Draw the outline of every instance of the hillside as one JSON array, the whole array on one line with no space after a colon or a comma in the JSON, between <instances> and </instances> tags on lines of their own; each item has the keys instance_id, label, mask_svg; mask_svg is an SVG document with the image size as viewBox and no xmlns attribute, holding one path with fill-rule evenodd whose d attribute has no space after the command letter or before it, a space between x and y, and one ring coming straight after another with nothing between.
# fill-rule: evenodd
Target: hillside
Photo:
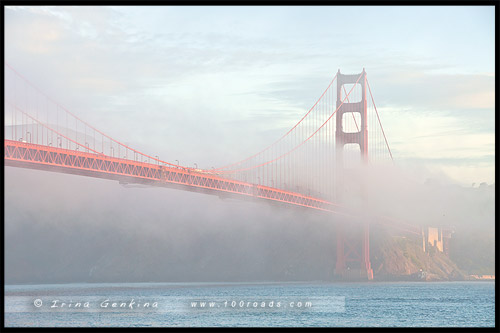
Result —
<instances>
[{"instance_id":1,"label":"hillside","mask_svg":"<svg viewBox=\"0 0 500 333\"><path fill-rule=\"evenodd\" d=\"M371 258L372 266L374 273L374 279L379 281L406 280L442 281L451 280L464 280L467 278L464 272L449 258L445 254L438 251L433 247L429 247L429 252L423 252L421 240L409 237L399 236L394 236L378 233L377 237L373 237L371 249L372 249Z\"/></svg>"}]
</instances>

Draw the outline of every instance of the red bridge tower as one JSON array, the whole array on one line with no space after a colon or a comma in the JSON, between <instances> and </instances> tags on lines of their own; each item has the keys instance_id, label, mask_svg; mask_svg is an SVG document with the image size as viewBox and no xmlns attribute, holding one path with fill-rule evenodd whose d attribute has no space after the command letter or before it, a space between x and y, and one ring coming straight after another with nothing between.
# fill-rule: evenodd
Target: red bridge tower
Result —
<instances>
[{"instance_id":1,"label":"red bridge tower","mask_svg":"<svg viewBox=\"0 0 500 333\"><path fill-rule=\"evenodd\" d=\"M347 144L358 144L360 149L361 158L362 164L366 164L368 160L367 104L366 93L366 73L364 68L362 73L349 75L341 74L339 69L337 76L337 94L336 131L335 135L336 141L336 198L337 202L341 202L344 189L343 178L345 170L344 165L344 146ZM335 271L335 277L345 280L373 280L373 272L370 261L369 240L369 225L368 221L363 221L358 225L346 230L344 223L337 223L337 259ZM345 84L361 84L361 101L357 102L350 102L341 98L342 94L342 89ZM361 127L358 132L344 132L343 115L347 113L360 113Z\"/></svg>"}]
</instances>

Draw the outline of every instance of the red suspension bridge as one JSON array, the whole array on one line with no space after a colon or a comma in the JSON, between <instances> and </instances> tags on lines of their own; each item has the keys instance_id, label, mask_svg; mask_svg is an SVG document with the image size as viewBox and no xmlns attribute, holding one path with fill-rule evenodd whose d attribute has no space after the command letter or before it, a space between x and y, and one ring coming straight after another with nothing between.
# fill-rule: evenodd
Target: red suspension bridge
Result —
<instances>
[{"instance_id":1,"label":"red suspension bridge","mask_svg":"<svg viewBox=\"0 0 500 333\"><path fill-rule=\"evenodd\" d=\"M173 188L244 199L259 200L320 211L360 222L359 214L343 205L343 193L346 186L346 173L370 164L392 163L392 154L374 100L365 70L359 74L349 75L341 74L339 70L316 102L291 129L274 142L260 151L242 160L212 169L193 168L179 165L173 161L165 161L139 151L111 137L85 121L51 98L11 66L5 62L4 160L6 166L20 167L110 179L126 183L135 183ZM408 232L421 235L420 228L380 216L361 223L360 233L345 232L343 224L338 222L336 275L345 277L353 274L364 279L373 279L369 256L369 223L390 224Z\"/></svg>"}]
</instances>

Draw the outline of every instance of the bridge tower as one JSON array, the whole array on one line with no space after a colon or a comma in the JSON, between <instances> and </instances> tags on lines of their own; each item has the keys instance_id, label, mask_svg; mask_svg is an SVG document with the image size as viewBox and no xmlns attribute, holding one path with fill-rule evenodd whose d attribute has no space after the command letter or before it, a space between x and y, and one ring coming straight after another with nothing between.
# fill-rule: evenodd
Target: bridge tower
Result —
<instances>
[{"instance_id":1,"label":"bridge tower","mask_svg":"<svg viewBox=\"0 0 500 333\"><path fill-rule=\"evenodd\" d=\"M362 164L368 163L367 99L366 98L366 73L363 67L363 72L359 74L350 74L352 75L341 74L339 69L337 75L337 94L336 131L335 135L336 143L336 201L341 203L345 186L343 179L345 175L344 158L344 146L347 144L358 144L360 149L361 159ZM353 223L352 227L347 229L343 223L337 223L337 258L335 270L335 277L344 280L373 280L373 272L370 261L369 240L369 222L366 220L359 223ZM361 85L361 100L358 102L349 102L341 98L343 86L347 84L357 84ZM360 113L361 125L358 132L344 132L343 120L346 113Z\"/></svg>"}]
</instances>

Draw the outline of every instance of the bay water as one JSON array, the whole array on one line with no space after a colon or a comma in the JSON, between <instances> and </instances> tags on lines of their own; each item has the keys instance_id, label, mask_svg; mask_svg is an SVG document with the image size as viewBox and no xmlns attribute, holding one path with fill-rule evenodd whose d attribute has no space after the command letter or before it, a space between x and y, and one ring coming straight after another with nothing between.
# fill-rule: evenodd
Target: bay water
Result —
<instances>
[{"instance_id":1,"label":"bay water","mask_svg":"<svg viewBox=\"0 0 500 333\"><path fill-rule=\"evenodd\" d=\"M5 327L216 327L429 327L495 327L495 282L462 282L388 282L342 283L311 282L295 283L110 283L88 284L12 285L5 285Z\"/></svg>"}]
</instances>

